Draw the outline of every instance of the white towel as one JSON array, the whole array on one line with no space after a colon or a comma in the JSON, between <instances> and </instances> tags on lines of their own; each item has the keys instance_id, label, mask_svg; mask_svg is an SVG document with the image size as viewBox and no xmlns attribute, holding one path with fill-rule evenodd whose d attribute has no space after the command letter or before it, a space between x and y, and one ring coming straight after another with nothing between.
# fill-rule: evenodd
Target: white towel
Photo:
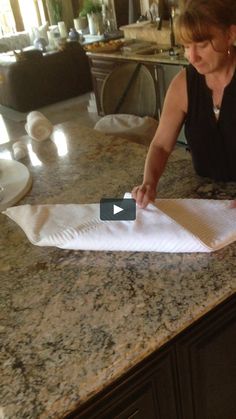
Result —
<instances>
[{"instance_id":1,"label":"white towel","mask_svg":"<svg viewBox=\"0 0 236 419\"><path fill-rule=\"evenodd\" d=\"M23 158L28 154L28 150L26 144L25 144L21 141L16 141L12 146L13 154L15 159L18 160L22 159Z\"/></svg>"},{"instance_id":2,"label":"white towel","mask_svg":"<svg viewBox=\"0 0 236 419\"><path fill-rule=\"evenodd\" d=\"M122 114L111 114L103 117L95 124L94 129L107 134L114 134L122 136L126 138L139 137L151 141L156 131L158 124L157 120L151 117L146 116L144 117L140 117L136 115Z\"/></svg>"},{"instance_id":3,"label":"white towel","mask_svg":"<svg viewBox=\"0 0 236 419\"><path fill-rule=\"evenodd\" d=\"M40 246L54 246L65 249L83 250L124 251L190 252L209 252L217 250L231 243L236 240L236 209L230 208L231 201L187 199L157 199L154 204L149 204L146 209L137 208L136 221L101 221L99 217L99 204L81 204L34 205L26 205L8 208L4 213L18 224L24 231L30 241L34 244Z\"/></svg>"},{"instance_id":4,"label":"white towel","mask_svg":"<svg viewBox=\"0 0 236 419\"><path fill-rule=\"evenodd\" d=\"M53 131L53 126L49 120L41 113L37 111L31 111L27 116L27 122L25 126L26 131L28 135L32 138L37 141L43 141L49 138Z\"/></svg>"}]
</instances>

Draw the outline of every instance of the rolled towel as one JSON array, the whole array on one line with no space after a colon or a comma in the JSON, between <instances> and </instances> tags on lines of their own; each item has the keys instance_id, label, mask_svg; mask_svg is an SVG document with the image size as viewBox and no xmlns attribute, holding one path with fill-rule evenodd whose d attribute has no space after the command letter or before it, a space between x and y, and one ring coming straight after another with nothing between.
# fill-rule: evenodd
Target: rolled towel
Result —
<instances>
[{"instance_id":1,"label":"rolled towel","mask_svg":"<svg viewBox=\"0 0 236 419\"><path fill-rule=\"evenodd\" d=\"M18 141L14 143L12 147L13 151L14 158L17 160L19 160L23 158L28 154L28 150L26 144L20 141Z\"/></svg>"},{"instance_id":2,"label":"rolled towel","mask_svg":"<svg viewBox=\"0 0 236 419\"><path fill-rule=\"evenodd\" d=\"M43 141L49 138L53 131L53 126L49 120L41 113L37 111L31 111L27 116L27 122L25 126L26 131L28 135L32 138L37 141Z\"/></svg>"}]
</instances>

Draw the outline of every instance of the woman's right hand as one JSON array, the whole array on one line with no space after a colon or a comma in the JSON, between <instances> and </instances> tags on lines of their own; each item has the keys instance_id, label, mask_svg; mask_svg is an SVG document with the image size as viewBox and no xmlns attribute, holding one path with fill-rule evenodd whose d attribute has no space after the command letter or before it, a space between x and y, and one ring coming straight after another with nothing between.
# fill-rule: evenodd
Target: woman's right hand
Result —
<instances>
[{"instance_id":1,"label":"woman's right hand","mask_svg":"<svg viewBox=\"0 0 236 419\"><path fill-rule=\"evenodd\" d=\"M156 188L153 188L151 185L143 183L142 185L135 186L132 191L132 198L136 200L137 205L141 208L145 208L148 204L149 203L155 200L156 192Z\"/></svg>"}]
</instances>

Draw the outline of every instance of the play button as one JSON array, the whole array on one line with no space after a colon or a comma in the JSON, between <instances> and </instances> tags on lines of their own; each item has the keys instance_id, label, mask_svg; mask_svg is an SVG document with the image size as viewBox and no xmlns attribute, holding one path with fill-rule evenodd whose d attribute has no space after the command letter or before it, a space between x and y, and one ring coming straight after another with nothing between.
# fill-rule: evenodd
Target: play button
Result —
<instances>
[{"instance_id":1,"label":"play button","mask_svg":"<svg viewBox=\"0 0 236 419\"><path fill-rule=\"evenodd\" d=\"M129 221L131 220L135 220L136 216L136 204L135 200L131 199L109 199L103 198L100 202L100 219L104 221L114 221L125 220Z\"/></svg>"},{"instance_id":2,"label":"play button","mask_svg":"<svg viewBox=\"0 0 236 419\"><path fill-rule=\"evenodd\" d=\"M113 213L114 215L121 212L122 211L124 211L124 208L122 208L116 205L113 205Z\"/></svg>"}]
</instances>

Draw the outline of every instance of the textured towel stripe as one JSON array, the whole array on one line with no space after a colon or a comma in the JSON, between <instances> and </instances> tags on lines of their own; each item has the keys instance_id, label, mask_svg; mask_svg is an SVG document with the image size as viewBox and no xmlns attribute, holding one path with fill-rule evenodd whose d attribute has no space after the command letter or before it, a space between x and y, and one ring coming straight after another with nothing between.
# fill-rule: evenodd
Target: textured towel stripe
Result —
<instances>
[{"instance_id":1,"label":"textured towel stripe","mask_svg":"<svg viewBox=\"0 0 236 419\"><path fill-rule=\"evenodd\" d=\"M155 206L173 219L179 224L190 232L200 240L207 246L213 250L216 250L235 240L236 218L236 210L230 208L230 201L186 199L164 200L155 200Z\"/></svg>"}]
</instances>

